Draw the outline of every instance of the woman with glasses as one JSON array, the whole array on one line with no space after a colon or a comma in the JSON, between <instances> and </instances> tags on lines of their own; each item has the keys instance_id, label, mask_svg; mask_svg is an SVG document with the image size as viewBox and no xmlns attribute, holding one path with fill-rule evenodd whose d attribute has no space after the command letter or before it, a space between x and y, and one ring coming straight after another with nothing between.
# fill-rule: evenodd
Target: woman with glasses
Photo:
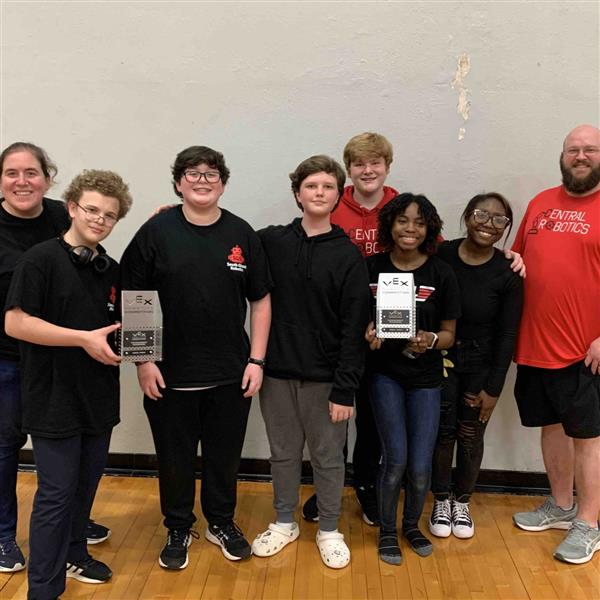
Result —
<instances>
[{"instance_id":1,"label":"woman with glasses","mask_svg":"<svg viewBox=\"0 0 600 600\"><path fill-rule=\"evenodd\" d=\"M485 429L501 392L512 356L522 308L522 278L511 270L510 260L493 245L511 232L512 210L507 200L497 193L475 195L468 203L461 217L466 229L466 237L441 243L437 255L454 268L461 294L461 316L458 320L455 345L448 352L448 357L454 366L446 370L448 375L443 384L440 425L436 447L434 452L431 488L435 498L429 525L431 533L439 537L448 537L451 533L459 538L471 538L474 533L474 525L470 512L469 501L477 480L483 455ZM456 469L453 489L451 483L452 465L455 443L457 447Z\"/></svg>"}]
</instances>

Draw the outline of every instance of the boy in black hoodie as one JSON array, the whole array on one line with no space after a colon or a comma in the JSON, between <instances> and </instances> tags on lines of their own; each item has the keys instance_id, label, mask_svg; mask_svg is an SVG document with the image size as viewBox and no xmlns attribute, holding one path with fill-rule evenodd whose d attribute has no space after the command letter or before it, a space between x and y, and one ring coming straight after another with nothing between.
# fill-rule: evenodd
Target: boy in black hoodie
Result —
<instances>
[{"instance_id":1,"label":"boy in black hoodie","mask_svg":"<svg viewBox=\"0 0 600 600\"><path fill-rule=\"evenodd\" d=\"M353 402L363 369L364 355L364 330L368 321L370 296L366 266L360 253L340 227L331 224L330 216L344 190L345 174L341 166L331 158L320 155L304 160L290 176L294 197L304 216L285 226L271 226L259 232L269 260L275 287L272 293L272 324L267 352L264 381L260 401L270 446L276 520L251 545L256 556L271 556L299 537L299 527L294 521L294 512L298 504L301 469L304 443L308 443L317 491L320 526L316 539L323 562L331 568L343 568L350 562L350 552L337 528L344 480L344 448L347 420L353 415Z\"/></svg>"}]
</instances>

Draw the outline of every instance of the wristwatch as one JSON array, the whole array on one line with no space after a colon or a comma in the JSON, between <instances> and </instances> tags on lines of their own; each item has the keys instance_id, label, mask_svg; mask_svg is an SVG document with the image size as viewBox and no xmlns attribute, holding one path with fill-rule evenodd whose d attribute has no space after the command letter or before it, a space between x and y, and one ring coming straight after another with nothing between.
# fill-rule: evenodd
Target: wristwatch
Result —
<instances>
[{"instance_id":1,"label":"wristwatch","mask_svg":"<svg viewBox=\"0 0 600 600\"><path fill-rule=\"evenodd\" d=\"M255 364L259 366L264 369L266 362L264 359L259 359L250 357L247 362L249 363L247 364Z\"/></svg>"},{"instance_id":2,"label":"wristwatch","mask_svg":"<svg viewBox=\"0 0 600 600\"><path fill-rule=\"evenodd\" d=\"M432 333L433 337L431 344L428 347L427 345L427 350L430 350L435 349L439 340L439 336L434 332L429 332Z\"/></svg>"}]
</instances>

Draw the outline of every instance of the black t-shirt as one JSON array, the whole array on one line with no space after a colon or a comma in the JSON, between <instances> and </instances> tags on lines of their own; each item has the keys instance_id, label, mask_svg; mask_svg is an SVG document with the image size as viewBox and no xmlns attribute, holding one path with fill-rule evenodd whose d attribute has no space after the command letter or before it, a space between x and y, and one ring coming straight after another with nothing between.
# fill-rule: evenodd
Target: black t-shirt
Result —
<instances>
[{"instance_id":1,"label":"black t-shirt","mask_svg":"<svg viewBox=\"0 0 600 600\"><path fill-rule=\"evenodd\" d=\"M35 245L59 235L69 227L68 215L63 202L43 198L43 212L37 217L30 219L16 217L9 213L0 204L0 305L4 306L7 296L11 278L17 263L23 253ZM19 361L18 344L14 339L7 336L4 329L4 319L0 327L0 360Z\"/></svg>"},{"instance_id":2,"label":"black t-shirt","mask_svg":"<svg viewBox=\"0 0 600 600\"><path fill-rule=\"evenodd\" d=\"M163 316L163 361L157 363L168 387L180 388L230 384L241 381L249 354L249 340L244 328L247 306L246 300L256 301L268 294L272 284L264 251L257 235L248 223L224 209L218 221L209 226L196 226L186 220L180 205L153 217L141 227L125 251L121 262L122 288L126 290L158 290Z\"/></svg>"},{"instance_id":3,"label":"black t-shirt","mask_svg":"<svg viewBox=\"0 0 600 600\"><path fill-rule=\"evenodd\" d=\"M43 437L59 438L82 434L97 434L107 431L119 422L119 369L102 364L91 357L81 347L56 347L20 342L23 416L23 432ZM103 273L96 272L91 265L75 266L61 240L52 239L35 246L23 255L14 272L6 304L6 310L17 307L27 313L59 326L81 330L92 330L110 325L115 322L115 306L118 289L118 264L111 259L110 269Z\"/></svg>"},{"instance_id":4,"label":"black t-shirt","mask_svg":"<svg viewBox=\"0 0 600 600\"><path fill-rule=\"evenodd\" d=\"M507 370L510 365L521 315L523 299L523 286L522 279L510 269L510 262L497 248L490 260L480 265L468 265L461 260L458 250L463 238L441 243L437 255L452 267L457 277L461 293L461 317L457 323L456 340L478 340L481 348L487 348L489 373L484 389L492 396L498 396L502 390Z\"/></svg>"},{"instance_id":5,"label":"black t-shirt","mask_svg":"<svg viewBox=\"0 0 600 600\"><path fill-rule=\"evenodd\" d=\"M367 263L371 284L377 284L379 273L404 273L409 272L413 274L417 293L417 329L435 332L439 331L441 321L457 319L460 315L460 296L456 278L451 268L436 256L429 257L425 263L413 271L402 271L396 268L392 262L389 253L380 253L367 258ZM440 385L443 377L442 357L439 350L428 350L414 359L406 358L401 352L407 344L407 340L386 339L380 349L369 353L369 370L397 378L406 388L432 388Z\"/></svg>"}]
</instances>

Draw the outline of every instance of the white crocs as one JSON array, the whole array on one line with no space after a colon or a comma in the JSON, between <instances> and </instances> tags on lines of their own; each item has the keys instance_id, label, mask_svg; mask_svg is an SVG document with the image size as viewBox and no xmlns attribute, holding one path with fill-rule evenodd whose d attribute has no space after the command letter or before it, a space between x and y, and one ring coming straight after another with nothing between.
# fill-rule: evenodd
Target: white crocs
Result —
<instances>
[{"instance_id":1,"label":"white crocs","mask_svg":"<svg viewBox=\"0 0 600 600\"><path fill-rule=\"evenodd\" d=\"M340 569L346 567L350 561L350 551L344 540L344 536L337 531L325 532L318 530L316 537L316 541L323 563L328 567L336 569Z\"/></svg>"},{"instance_id":2,"label":"white crocs","mask_svg":"<svg viewBox=\"0 0 600 600\"><path fill-rule=\"evenodd\" d=\"M266 557L274 555L281 551L285 546L294 541L299 537L299 528L297 523L293 523L293 528L279 526L275 523L270 523L266 531L257 535L251 546L253 554L260 557Z\"/></svg>"}]
</instances>

